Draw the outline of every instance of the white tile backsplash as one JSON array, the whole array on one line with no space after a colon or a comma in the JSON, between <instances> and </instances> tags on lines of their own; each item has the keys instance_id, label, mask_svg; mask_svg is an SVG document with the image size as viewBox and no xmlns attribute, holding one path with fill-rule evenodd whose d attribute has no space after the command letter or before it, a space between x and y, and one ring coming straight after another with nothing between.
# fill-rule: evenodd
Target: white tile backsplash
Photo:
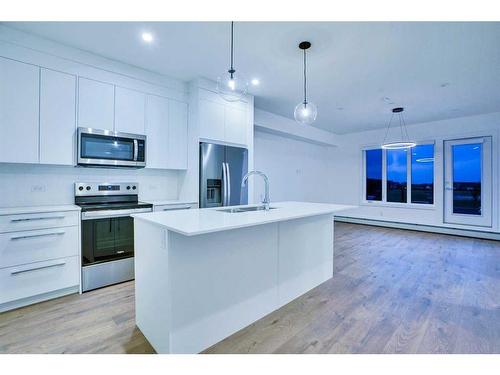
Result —
<instances>
[{"instance_id":1,"label":"white tile backsplash","mask_svg":"<svg viewBox=\"0 0 500 375\"><path fill-rule=\"evenodd\" d=\"M178 172L169 170L88 168L80 167L24 164L0 164L0 207L12 207L21 206L70 204L74 203L74 182L139 182L140 200L165 200L178 198Z\"/></svg>"}]
</instances>

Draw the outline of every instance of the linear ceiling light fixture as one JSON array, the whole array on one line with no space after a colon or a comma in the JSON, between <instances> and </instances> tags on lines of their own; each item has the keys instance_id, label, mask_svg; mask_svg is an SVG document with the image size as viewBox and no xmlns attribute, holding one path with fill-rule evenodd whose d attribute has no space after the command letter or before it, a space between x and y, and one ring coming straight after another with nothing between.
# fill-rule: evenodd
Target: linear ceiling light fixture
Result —
<instances>
[{"instance_id":1,"label":"linear ceiling light fixture","mask_svg":"<svg viewBox=\"0 0 500 375\"><path fill-rule=\"evenodd\" d=\"M217 78L217 92L223 99L229 102L234 102L239 101L246 95L248 88L248 82L240 72L237 76L234 66L234 22L231 22L230 43L230 68L222 75Z\"/></svg>"},{"instance_id":2,"label":"linear ceiling light fixture","mask_svg":"<svg viewBox=\"0 0 500 375\"><path fill-rule=\"evenodd\" d=\"M392 109L392 113L385 135L384 139L381 146L384 149L408 149L416 146L416 143L411 141L410 140L405 122L402 114L405 108L401 107L397 107ZM392 141L388 141L388 138L392 121L395 114L399 117L400 136L400 140Z\"/></svg>"}]
</instances>

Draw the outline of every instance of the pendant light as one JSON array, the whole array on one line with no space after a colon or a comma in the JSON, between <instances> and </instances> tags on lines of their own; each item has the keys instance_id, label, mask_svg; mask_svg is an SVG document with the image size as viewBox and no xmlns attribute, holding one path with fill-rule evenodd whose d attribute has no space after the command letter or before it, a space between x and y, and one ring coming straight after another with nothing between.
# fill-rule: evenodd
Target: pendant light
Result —
<instances>
[{"instance_id":1,"label":"pendant light","mask_svg":"<svg viewBox=\"0 0 500 375\"><path fill-rule=\"evenodd\" d=\"M311 47L311 43L307 41L304 41L299 44L299 48L303 51L303 63L304 87L303 89L304 93L304 97L303 101L298 104L295 108L294 117L297 122L301 124L308 125L312 124L316 120L317 114L317 108L315 104L307 100L307 79L306 50Z\"/></svg>"},{"instance_id":2,"label":"pendant light","mask_svg":"<svg viewBox=\"0 0 500 375\"><path fill-rule=\"evenodd\" d=\"M220 96L225 100L231 102L235 102L241 100L244 95L246 95L248 88L248 81L240 74L236 75L236 71L234 68L234 37L234 22L231 22L230 54L230 68L222 75L218 77L217 82L217 91Z\"/></svg>"},{"instance_id":3,"label":"pendant light","mask_svg":"<svg viewBox=\"0 0 500 375\"><path fill-rule=\"evenodd\" d=\"M402 107L392 108L392 113L385 135L384 139L382 143L381 148L386 149L406 149L411 148L416 146L416 143L411 141L410 140L405 122L402 114L405 108ZM388 137L392 121L395 114L399 117L400 136L400 140L388 141Z\"/></svg>"}]
</instances>

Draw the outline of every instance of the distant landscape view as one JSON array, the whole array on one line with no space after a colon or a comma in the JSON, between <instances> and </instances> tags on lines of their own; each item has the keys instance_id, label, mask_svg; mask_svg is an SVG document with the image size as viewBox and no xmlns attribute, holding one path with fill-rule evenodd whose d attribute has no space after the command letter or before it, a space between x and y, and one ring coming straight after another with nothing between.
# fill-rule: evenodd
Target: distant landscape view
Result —
<instances>
[{"instance_id":1,"label":"distant landscape view","mask_svg":"<svg viewBox=\"0 0 500 375\"><path fill-rule=\"evenodd\" d=\"M456 145L452 147L453 169L453 213L460 214L477 215L481 215L481 168L482 144L478 143L466 144Z\"/></svg>"}]
</instances>

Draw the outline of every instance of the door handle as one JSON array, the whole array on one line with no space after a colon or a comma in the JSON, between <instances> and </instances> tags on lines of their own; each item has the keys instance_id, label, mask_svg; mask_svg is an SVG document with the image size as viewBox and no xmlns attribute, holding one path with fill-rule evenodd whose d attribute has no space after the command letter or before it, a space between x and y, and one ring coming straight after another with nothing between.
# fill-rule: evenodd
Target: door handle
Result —
<instances>
[{"instance_id":1,"label":"door handle","mask_svg":"<svg viewBox=\"0 0 500 375\"><path fill-rule=\"evenodd\" d=\"M134 161L137 161L138 157L138 143L137 139L135 139L133 140L134 146L134 158L133 156Z\"/></svg>"},{"instance_id":2,"label":"door handle","mask_svg":"<svg viewBox=\"0 0 500 375\"><path fill-rule=\"evenodd\" d=\"M224 163L226 164L226 170L227 184L226 182L227 190L227 205L230 205L231 203L231 179L230 175L229 164L228 163Z\"/></svg>"},{"instance_id":3,"label":"door handle","mask_svg":"<svg viewBox=\"0 0 500 375\"><path fill-rule=\"evenodd\" d=\"M224 161L222 164L222 190L223 195L222 200L222 206L226 206L227 204L227 182L226 167Z\"/></svg>"}]
</instances>

